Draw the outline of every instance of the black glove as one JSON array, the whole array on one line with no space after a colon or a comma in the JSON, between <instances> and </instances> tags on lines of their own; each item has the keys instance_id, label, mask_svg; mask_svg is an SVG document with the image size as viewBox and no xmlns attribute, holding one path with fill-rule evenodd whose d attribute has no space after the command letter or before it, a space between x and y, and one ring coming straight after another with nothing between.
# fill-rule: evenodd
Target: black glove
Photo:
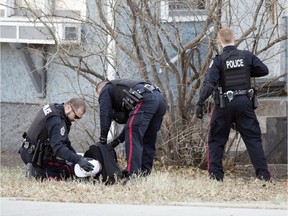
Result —
<instances>
[{"instance_id":1,"label":"black glove","mask_svg":"<svg viewBox=\"0 0 288 216\"><path fill-rule=\"evenodd\" d=\"M109 145L113 147L113 148L117 147L120 143L120 140L119 139L115 139L113 140L109 143L107 144Z\"/></svg>"},{"instance_id":2,"label":"black glove","mask_svg":"<svg viewBox=\"0 0 288 216\"><path fill-rule=\"evenodd\" d=\"M87 172L89 172L93 170L94 166L94 165L89 162L86 158L83 157L82 156L78 162L79 166Z\"/></svg>"},{"instance_id":3,"label":"black glove","mask_svg":"<svg viewBox=\"0 0 288 216\"><path fill-rule=\"evenodd\" d=\"M196 110L196 114L197 118L198 118L202 119L203 117L203 105L197 104Z\"/></svg>"}]
</instances>

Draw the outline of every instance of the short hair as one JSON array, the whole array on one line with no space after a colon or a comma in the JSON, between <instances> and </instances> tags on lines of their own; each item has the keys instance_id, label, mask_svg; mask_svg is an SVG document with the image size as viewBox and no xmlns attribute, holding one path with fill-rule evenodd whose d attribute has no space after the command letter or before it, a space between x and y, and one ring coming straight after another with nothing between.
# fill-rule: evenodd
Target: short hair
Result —
<instances>
[{"instance_id":1,"label":"short hair","mask_svg":"<svg viewBox=\"0 0 288 216\"><path fill-rule=\"evenodd\" d=\"M102 89L108 82L107 80L102 80L104 81L100 81L96 86L96 93L99 94L100 94L100 92Z\"/></svg>"},{"instance_id":2,"label":"short hair","mask_svg":"<svg viewBox=\"0 0 288 216\"><path fill-rule=\"evenodd\" d=\"M86 111L86 105L83 99L81 98L72 98L66 103L69 104L76 110L81 109L83 112L84 114Z\"/></svg>"},{"instance_id":3,"label":"short hair","mask_svg":"<svg viewBox=\"0 0 288 216\"><path fill-rule=\"evenodd\" d=\"M225 27L221 28L218 32L218 38L222 43L226 44L234 42L234 33L232 29L228 27Z\"/></svg>"}]
</instances>

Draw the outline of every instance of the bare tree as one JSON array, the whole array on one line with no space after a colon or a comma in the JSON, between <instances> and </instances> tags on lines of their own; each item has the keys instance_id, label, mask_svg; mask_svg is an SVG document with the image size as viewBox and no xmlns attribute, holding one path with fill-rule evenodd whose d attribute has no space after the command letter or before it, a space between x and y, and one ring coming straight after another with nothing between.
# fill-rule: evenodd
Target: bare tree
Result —
<instances>
[{"instance_id":1,"label":"bare tree","mask_svg":"<svg viewBox=\"0 0 288 216\"><path fill-rule=\"evenodd\" d=\"M114 78L136 77L155 84L159 87L166 98L169 108L164 120L158 143L158 158L164 163L174 163L188 165L203 166L206 159L205 145L208 128L207 123L195 119L194 112L194 106L198 96L198 91L203 77L213 56L220 51L217 44L216 35L218 31L223 25L235 28L237 33L237 46L250 49L254 53L261 56L266 61L286 50L279 48L279 43L287 39L287 33L281 30L280 18L283 14L285 9L278 1L213 0L201 1L192 0L182 1L166 1L130 0L122 1L114 0L108 1L97 0L89 3L90 14L97 12L97 19L90 16L85 20L81 20L85 26L82 37L83 41L81 45L73 46L62 45L57 43L48 63L52 61L70 68L79 75L83 77L94 85L100 80L109 78L112 69ZM171 10L181 13L184 9L190 13L186 16L185 22L177 22L177 16L172 14L165 17L162 13L163 3ZM28 6L24 9L29 11L30 18L47 22ZM115 51L109 52L107 48L115 43ZM208 112L211 104L208 100L206 106ZM54 35L52 28L50 34ZM271 54L273 48L275 52ZM98 68L95 63L100 65Z\"/></svg>"}]
</instances>

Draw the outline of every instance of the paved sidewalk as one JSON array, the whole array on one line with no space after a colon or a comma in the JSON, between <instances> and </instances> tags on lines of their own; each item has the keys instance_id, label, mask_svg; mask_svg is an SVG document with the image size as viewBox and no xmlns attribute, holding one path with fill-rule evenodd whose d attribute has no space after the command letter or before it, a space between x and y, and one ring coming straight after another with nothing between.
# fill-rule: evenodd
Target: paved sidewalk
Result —
<instances>
[{"instance_id":1,"label":"paved sidewalk","mask_svg":"<svg viewBox=\"0 0 288 216\"><path fill-rule=\"evenodd\" d=\"M15 198L1 198L1 216L20 216L24 215L35 216L52 216L50 215L59 216L91 216L89 215L98 216L123 216L121 215L130 216L187 216L191 215L198 216L268 216L287 216L287 209L283 209L283 205L280 209L276 208L263 208L241 207L230 206L228 205L217 207L217 204L208 203L207 205L198 203L193 204L176 206L172 205L168 206L150 205L126 205L96 204L74 203L48 202L30 201L18 200Z\"/></svg>"}]
</instances>

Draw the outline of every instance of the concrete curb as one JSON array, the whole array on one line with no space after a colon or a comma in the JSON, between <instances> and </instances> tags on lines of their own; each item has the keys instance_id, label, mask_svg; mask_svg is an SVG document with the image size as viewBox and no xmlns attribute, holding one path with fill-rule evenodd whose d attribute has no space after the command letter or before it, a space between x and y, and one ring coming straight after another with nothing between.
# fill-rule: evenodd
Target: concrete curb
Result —
<instances>
[{"instance_id":1,"label":"concrete curb","mask_svg":"<svg viewBox=\"0 0 288 216\"><path fill-rule=\"evenodd\" d=\"M36 216L49 216L53 215L70 216L87 216L91 215L108 216L114 215L137 216L180 216L196 215L199 216L244 216L268 216L272 215L283 216L287 216L287 206L283 208L284 203L280 205L269 205L265 202L261 202L257 209L256 202L247 204L225 203L171 203L171 205L139 205L99 204L77 203L49 202L44 202L23 200L19 200L19 198L12 198L6 197L1 199L1 215L6 216L19 216L23 215Z\"/></svg>"}]
</instances>

